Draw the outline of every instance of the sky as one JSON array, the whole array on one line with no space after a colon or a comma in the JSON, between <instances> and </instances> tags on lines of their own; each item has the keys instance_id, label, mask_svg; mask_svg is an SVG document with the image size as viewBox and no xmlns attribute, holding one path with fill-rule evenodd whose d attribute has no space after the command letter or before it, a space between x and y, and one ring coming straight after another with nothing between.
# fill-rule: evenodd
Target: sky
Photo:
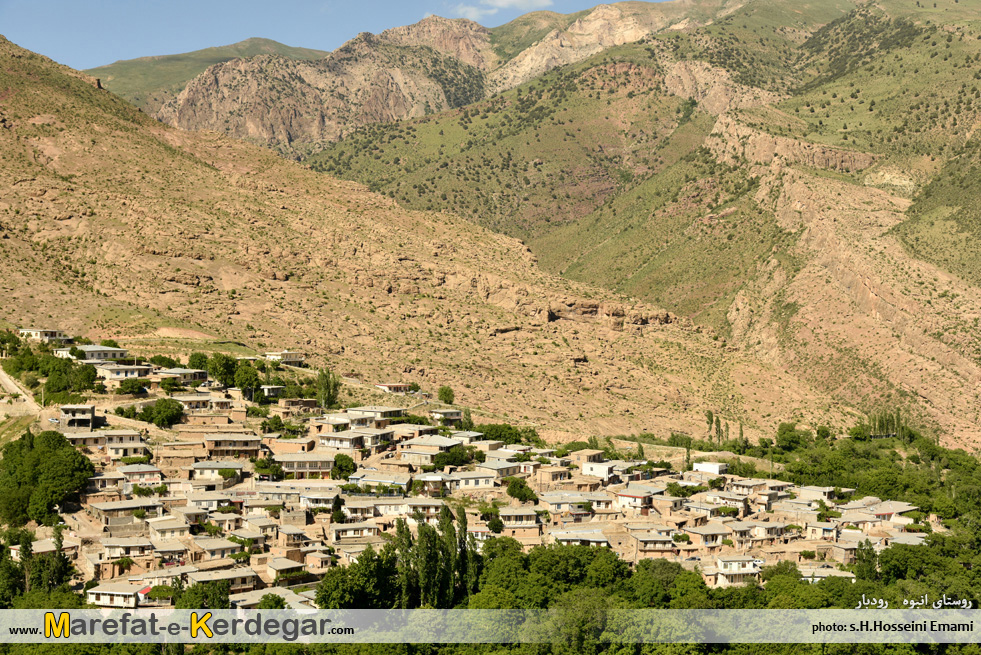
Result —
<instances>
[{"instance_id":1,"label":"sky","mask_svg":"<svg viewBox=\"0 0 981 655\"><path fill-rule=\"evenodd\" d=\"M414 23L431 14L472 19L488 27L500 25L530 11L545 9L562 13L576 12L599 4L604 0L282 0L278 2L253 0L0 0L0 34L16 44L77 69L93 68L119 60L152 55L173 54L234 43L252 37L266 37L292 46L331 50L363 31L378 33L387 28Z\"/></svg>"}]
</instances>

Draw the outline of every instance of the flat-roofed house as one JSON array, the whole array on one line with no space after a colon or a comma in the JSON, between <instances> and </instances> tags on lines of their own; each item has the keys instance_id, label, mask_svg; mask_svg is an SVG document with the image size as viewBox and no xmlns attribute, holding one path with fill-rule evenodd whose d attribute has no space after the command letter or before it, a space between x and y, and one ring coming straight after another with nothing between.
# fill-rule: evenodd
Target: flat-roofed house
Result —
<instances>
[{"instance_id":1,"label":"flat-roofed house","mask_svg":"<svg viewBox=\"0 0 981 655\"><path fill-rule=\"evenodd\" d=\"M206 561L225 558L235 553L241 552L242 548L240 544L222 538L198 537L192 541L191 553L194 561Z\"/></svg>"},{"instance_id":2,"label":"flat-roofed house","mask_svg":"<svg viewBox=\"0 0 981 655\"><path fill-rule=\"evenodd\" d=\"M376 384L375 387L387 393L403 394L411 392L411 384L407 383L385 383L381 384Z\"/></svg>"},{"instance_id":3,"label":"flat-roofed house","mask_svg":"<svg viewBox=\"0 0 981 655\"><path fill-rule=\"evenodd\" d=\"M210 408L211 398L209 394L201 393L193 393L191 394L179 394L170 397L180 403L186 412L205 411Z\"/></svg>"},{"instance_id":4,"label":"flat-roofed house","mask_svg":"<svg viewBox=\"0 0 981 655\"><path fill-rule=\"evenodd\" d=\"M422 465L432 465L436 455L447 451L455 446L462 445L457 440L435 435L426 435L402 442L398 446L399 458L413 464Z\"/></svg>"},{"instance_id":5,"label":"flat-roofed house","mask_svg":"<svg viewBox=\"0 0 981 655\"><path fill-rule=\"evenodd\" d=\"M80 430L91 431L95 426L95 405L63 405L60 409L59 423L64 430Z\"/></svg>"},{"instance_id":6,"label":"flat-roofed house","mask_svg":"<svg viewBox=\"0 0 981 655\"><path fill-rule=\"evenodd\" d=\"M330 530L332 543L338 543L352 540L378 536L380 532L379 526L371 520L366 522L331 524Z\"/></svg>"},{"instance_id":7,"label":"flat-roofed house","mask_svg":"<svg viewBox=\"0 0 981 655\"><path fill-rule=\"evenodd\" d=\"M572 452L569 455L570 460L580 466L586 462L603 462L603 451L592 449L584 449Z\"/></svg>"},{"instance_id":8,"label":"flat-roofed house","mask_svg":"<svg viewBox=\"0 0 981 655\"><path fill-rule=\"evenodd\" d=\"M722 547L722 540L728 538L731 532L725 525L715 522L709 522L704 525L698 526L690 526L685 528L684 532L689 535L692 544L697 547L711 550Z\"/></svg>"},{"instance_id":9,"label":"flat-roofed house","mask_svg":"<svg viewBox=\"0 0 981 655\"><path fill-rule=\"evenodd\" d=\"M223 482L226 478L222 475L222 471L231 471L235 474L229 479L234 481L241 480L245 464L241 462L237 461L220 460L214 461L207 461L197 462L186 468L189 480Z\"/></svg>"},{"instance_id":10,"label":"flat-roofed house","mask_svg":"<svg viewBox=\"0 0 981 655\"><path fill-rule=\"evenodd\" d=\"M362 406L345 409L345 413L355 416L367 416L373 421L373 427L382 428L388 426L392 420L404 417L406 413L406 409L386 406Z\"/></svg>"},{"instance_id":11,"label":"flat-roofed house","mask_svg":"<svg viewBox=\"0 0 981 655\"><path fill-rule=\"evenodd\" d=\"M280 362L280 363L291 366L302 366L306 356L302 352L294 351L284 350L282 351L265 352L265 358L270 361Z\"/></svg>"},{"instance_id":12,"label":"flat-roofed house","mask_svg":"<svg viewBox=\"0 0 981 655\"><path fill-rule=\"evenodd\" d=\"M55 356L65 359L73 359L76 357L70 352L74 349L79 355L78 359L85 361L101 361L127 359L128 353L127 349L96 345L80 345L69 348L58 348L53 351Z\"/></svg>"},{"instance_id":13,"label":"flat-roofed house","mask_svg":"<svg viewBox=\"0 0 981 655\"><path fill-rule=\"evenodd\" d=\"M187 574L188 579L191 584L198 584L227 581L230 586L230 591L237 594L253 590L257 586L258 575L251 567L243 566L226 569L204 570L194 571Z\"/></svg>"},{"instance_id":14,"label":"flat-roofed house","mask_svg":"<svg viewBox=\"0 0 981 655\"><path fill-rule=\"evenodd\" d=\"M142 457L149 453L141 433L134 430L110 430L102 433L106 436L106 453L114 462L125 457Z\"/></svg>"},{"instance_id":15,"label":"flat-roofed house","mask_svg":"<svg viewBox=\"0 0 981 655\"><path fill-rule=\"evenodd\" d=\"M371 490L376 490L380 487L386 487L392 489L396 489L404 493L408 491L412 482L412 478L409 474L384 471L377 471L365 469L361 469L348 477L349 481L363 488Z\"/></svg>"},{"instance_id":16,"label":"flat-roofed house","mask_svg":"<svg viewBox=\"0 0 981 655\"><path fill-rule=\"evenodd\" d=\"M515 462L509 462L502 460L488 460L484 462L479 463L475 466L475 470L493 473L499 479L514 476L519 472L520 468L519 464Z\"/></svg>"},{"instance_id":17,"label":"flat-roofed house","mask_svg":"<svg viewBox=\"0 0 981 655\"><path fill-rule=\"evenodd\" d=\"M105 608L122 608L133 609L138 606L142 595L149 592L150 587L144 584L122 583L104 583L89 589L86 593L87 604Z\"/></svg>"},{"instance_id":18,"label":"flat-roofed house","mask_svg":"<svg viewBox=\"0 0 981 655\"><path fill-rule=\"evenodd\" d=\"M571 479L571 472L568 468L560 466L543 466L536 471L534 478L540 488L547 489L551 488Z\"/></svg>"},{"instance_id":19,"label":"flat-roofed house","mask_svg":"<svg viewBox=\"0 0 981 655\"><path fill-rule=\"evenodd\" d=\"M273 458L282 468L285 474L292 474L294 478L299 480L312 478L316 479L329 478L334 465L334 459L337 454L337 450L315 450L310 452L298 453L287 453L277 454Z\"/></svg>"},{"instance_id":20,"label":"flat-roofed house","mask_svg":"<svg viewBox=\"0 0 981 655\"><path fill-rule=\"evenodd\" d=\"M637 532L630 535L633 539L635 543L635 560L661 558L672 558L677 556L679 552L679 544L675 542L672 536L651 531L645 532Z\"/></svg>"},{"instance_id":21,"label":"flat-roofed house","mask_svg":"<svg viewBox=\"0 0 981 655\"><path fill-rule=\"evenodd\" d=\"M390 426L394 442L399 442L419 437L430 434L437 434L440 429L436 426L404 423Z\"/></svg>"},{"instance_id":22,"label":"flat-roofed house","mask_svg":"<svg viewBox=\"0 0 981 655\"><path fill-rule=\"evenodd\" d=\"M160 516L163 504L157 500L138 498L124 500L89 504L89 510L104 526L114 523L113 519L122 519L133 516L134 512L142 510L148 517Z\"/></svg>"},{"instance_id":23,"label":"flat-roofed house","mask_svg":"<svg viewBox=\"0 0 981 655\"><path fill-rule=\"evenodd\" d=\"M22 328L18 330L18 334L21 338L46 343L62 343L72 340L67 334L61 330L55 329L31 328Z\"/></svg>"},{"instance_id":24,"label":"flat-roofed house","mask_svg":"<svg viewBox=\"0 0 981 655\"><path fill-rule=\"evenodd\" d=\"M181 539L189 537L190 533L189 525L182 520L176 518L164 517L165 518L148 521L148 527L152 539L162 540Z\"/></svg>"},{"instance_id":25,"label":"flat-roofed house","mask_svg":"<svg viewBox=\"0 0 981 655\"><path fill-rule=\"evenodd\" d=\"M715 567L708 567L702 571L703 578L709 587L723 588L751 583L758 583L760 578L760 570L756 557L742 556L716 557Z\"/></svg>"},{"instance_id":26,"label":"flat-roofed house","mask_svg":"<svg viewBox=\"0 0 981 655\"><path fill-rule=\"evenodd\" d=\"M455 480L451 484L453 490L462 492L481 491L494 488L498 477L495 471L479 470L473 471L458 471L450 475Z\"/></svg>"},{"instance_id":27,"label":"flat-roofed house","mask_svg":"<svg viewBox=\"0 0 981 655\"><path fill-rule=\"evenodd\" d=\"M208 377L207 371L198 369L181 368L177 368L161 369L156 371L156 375L162 379L167 378L175 379L183 385L191 384L195 382L202 382L207 381Z\"/></svg>"},{"instance_id":28,"label":"flat-roofed house","mask_svg":"<svg viewBox=\"0 0 981 655\"><path fill-rule=\"evenodd\" d=\"M609 539L598 529L590 529L586 530L554 530L549 533L550 538L556 543L564 545L580 545L610 547Z\"/></svg>"},{"instance_id":29,"label":"flat-roofed house","mask_svg":"<svg viewBox=\"0 0 981 655\"><path fill-rule=\"evenodd\" d=\"M109 389L115 389L124 381L130 379L140 379L149 376L152 370L152 366L148 365L138 364L125 365L112 362L104 362L95 365L97 378L103 380L103 384Z\"/></svg>"},{"instance_id":30,"label":"flat-roofed house","mask_svg":"<svg viewBox=\"0 0 981 655\"><path fill-rule=\"evenodd\" d=\"M119 467L118 472L125 476L126 481L129 485L152 486L159 485L163 479L162 470L155 466L146 464L135 464Z\"/></svg>"},{"instance_id":31,"label":"flat-roofed house","mask_svg":"<svg viewBox=\"0 0 981 655\"><path fill-rule=\"evenodd\" d=\"M520 538L541 536L542 527L534 506L520 506L518 507L504 507L499 510L499 516L505 527L500 535Z\"/></svg>"},{"instance_id":32,"label":"flat-roofed house","mask_svg":"<svg viewBox=\"0 0 981 655\"><path fill-rule=\"evenodd\" d=\"M463 413L462 410L451 408L432 409L430 413L433 420L437 421L438 424L443 425L455 425L462 421L463 417Z\"/></svg>"},{"instance_id":33,"label":"flat-roofed house","mask_svg":"<svg viewBox=\"0 0 981 655\"><path fill-rule=\"evenodd\" d=\"M215 434L204 435L204 442L209 458L236 457L258 457L262 440L260 436L249 435Z\"/></svg>"}]
</instances>

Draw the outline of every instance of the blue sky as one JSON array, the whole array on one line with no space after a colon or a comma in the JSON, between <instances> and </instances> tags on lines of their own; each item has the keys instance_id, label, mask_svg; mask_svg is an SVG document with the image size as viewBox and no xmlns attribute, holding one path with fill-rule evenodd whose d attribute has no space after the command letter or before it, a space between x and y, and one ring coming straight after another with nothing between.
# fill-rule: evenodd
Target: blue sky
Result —
<instances>
[{"instance_id":1,"label":"blue sky","mask_svg":"<svg viewBox=\"0 0 981 655\"><path fill-rule=\"evenodd\" d=\"M500 25L526 12L543 9L569 14L598 4L603 0L354 0L283 0L279 2L252 0L0 0L0 34L17 44L80 70L139 56L171 54L238 42L250 37L264 37L295 46L332 50L360 32L378 32L391 27L414 23L429 14L473 19L489 27Z\"/></svg>"}]
</instances>

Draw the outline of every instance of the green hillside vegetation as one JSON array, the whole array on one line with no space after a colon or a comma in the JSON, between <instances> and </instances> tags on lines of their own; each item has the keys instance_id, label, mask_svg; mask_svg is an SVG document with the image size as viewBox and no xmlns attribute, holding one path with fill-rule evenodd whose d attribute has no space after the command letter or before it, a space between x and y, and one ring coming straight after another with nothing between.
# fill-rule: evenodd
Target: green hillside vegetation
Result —
<instances>
[{"instance_id":1,"label":"green hillside vegetation","mask_svg":"<svg viewBox=\"0 0 981 655\"><path fill-rule=\"evenodd\" d=\"M571 14L560 14L548 11L533 12L521 16L510 22L490 30L491 38L491 43L497 55L504 61L510 60L554 30L563 30L580 18L588 14L589 9Z\"/></svg>"},{"instance_id":2,"label":"green hillside vegetation","mask_svg":"<svg viewBox=\"0 0 981 655\"><path fill-rule=\"evenodd\" d=\"M886 6L856 8L845 2L810 3L801 7L771 0L758 0L707 27L658 34L644 42L609 49L581 63L555 70L524 86L463 109L405 123L367 127L308 161L315 169L362 181L411 208L452 211L490 228L525 239L547 269L644 298L725 331L729 300L754 276L757 262L770 252L781 261L792 240L759 205L747 165L721 166L702 147L716 120L695 103L669 94L663 86L663 61L703 61L729 72L734 82L786 95L777 105L738 110L738 121L763 133L876 154L882 164L901 166L918 183L962 148L981 107L981 43L974 27L963 23L948 31L926 17L961 18L965 12ZM944 227L933 246L954 270L970 269L977 255L952 248ZM864 172L817 170L798 165L801 170L861 185ZM971 231L955 231L963 242Z\"/></svg>"},{"instance_id":3,"label":"green hillside vegetation","mask_svg":"<svg viewBox=\"0 0 981 655\"><path fill-rule=\"evenodd\" d=\"M908 220L896 228L906 247L916 256L931 262L977 285L981 285L981 269L977 266L981 258L981 205L976 201L981 195L981 143L975 135L961 151L944 166L933 181L925 187L907 213ZM968 328L978 328L978 318Z\"/></svg>"},{"instance_id":4,"label":"green hillside vegetation","mask_svg":"<svg viewBox=\"0 0 981 655\"><path fill-rule=\"evenodd\" d=\"M272 40L260 38L251 38L235 44L209 48L181 54L145 57L122 61L83 71L100 79L105 88L128 100L145 111L154 112L172 95L179 93L188 82L212 65L238 58L247 58L262 54L275 54L294 59L311 60L323 58L329 54L325 51L287 46Z\"/></svg>"}]
</instances>

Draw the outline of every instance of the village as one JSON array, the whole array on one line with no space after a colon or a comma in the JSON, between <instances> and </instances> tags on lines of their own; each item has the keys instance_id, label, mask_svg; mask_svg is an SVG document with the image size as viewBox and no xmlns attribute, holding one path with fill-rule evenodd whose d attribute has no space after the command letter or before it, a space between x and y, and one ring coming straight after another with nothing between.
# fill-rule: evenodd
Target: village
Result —
<instances>
[{"instance_id":1,"label":"village","mask_svg":"<svg viewBox=\"0 0 981 655\"><path fill-rule=\"evenodd\" d=\"M498 441L466 424L470 414L450 403L434 401L409 383L380 381L369 386L391 402L326 410L313 398L282 397L282 385L243 389L219 383L204 369L164 367L134 359L124 347L73 344L60 330L21 329L20 338L49 345L54 355L93 364L100 382L112 390L136 378L145 390L134 406L169 396L183 408L181 419L166 431L95 403L61 404L42 429L56 429L93 463L96 472L81 497L79 511L65 512L57 540L51 527L38 526L34 555L60 547L78 569L88 604L106 608L167 607L170 601L153 588L217 581L229 582L231 607L251 608L269 593L280 596L288 608L313 608L317 581L332 567L349 565L370 546L377 550L390 539L400 518L413 530L422 523L436 523L444 507L467 514L467 532L478 546L495 537L512 537L526 550L546 544L573 544L610 549L629 565L659 557L699 572L709 588L760 582L764 566L793 561L806 581L855 577L848 569L865 543L879 552L895 544L918 545L925 536L905 530L918 508L908 503L872 497L855 498L852 489L796 485L772 478L747 478L729 473L729 463L692 453L667 460L648 460L643 446L614 460L603 450ZM304 353L282 349L263 356L276 366L303 369ZM262 416L291 431L262 431L255 409L259 390L268 401Z\"/></svg>"}]
</instances>

